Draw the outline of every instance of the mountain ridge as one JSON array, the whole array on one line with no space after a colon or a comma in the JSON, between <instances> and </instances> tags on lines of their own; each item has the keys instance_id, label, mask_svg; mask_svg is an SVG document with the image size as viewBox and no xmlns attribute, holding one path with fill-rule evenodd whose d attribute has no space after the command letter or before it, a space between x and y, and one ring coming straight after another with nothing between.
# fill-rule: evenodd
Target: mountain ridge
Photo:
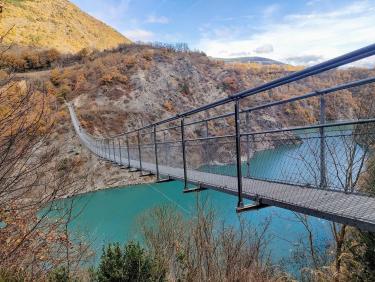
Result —
<instances>
[{"instance_id":1,"label":"mountain ridge","mask_svg":"<svg viewBox=\"0 0 375 282\"><path fill-rule=\"evenodd\" d=\"M79 9L76 5L67 0L7 0L3 3L3 7L0 16L1 23L0 28L0 34L8 33L4 39L4 43L43 48L53 48L63 53L76 53L85 48L101 50L110 49L122 44L130 44L130 40L111 27Z\"/></svg>"},{"instance_id":2,"label":"mountain ridge","mask_svg":"<svg viewBox=\"0 0 375 282\"><path fill-rule=\"evenodd\" d=\"M285 63L275 60L263 57L257 56L246 56L248 57L244 57L224 58L212 58L214 59L223 61L227 63L255 63L265 65L285 65Z\"/></svg>"}]
</instances>

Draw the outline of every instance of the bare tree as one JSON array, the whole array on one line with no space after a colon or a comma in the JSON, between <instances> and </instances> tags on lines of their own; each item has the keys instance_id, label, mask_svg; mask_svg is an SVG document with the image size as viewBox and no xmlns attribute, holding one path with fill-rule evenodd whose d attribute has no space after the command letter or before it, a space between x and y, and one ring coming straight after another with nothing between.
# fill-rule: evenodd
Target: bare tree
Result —
<instances>
[{"instance_id":1,"label":"bare tree","mask_svg":"<svg viewBox=\"0 0 375 282\"><path fill-rule=\"evenodd\" d=\"M161 261L165 269L169 269L168 278L172 281L269 281L277 277L284 277L281 273L270 267L269 255L267 248L270 239L267 232L270 223L269 219L265 221L261 228L254 228L240 219L239 226L230 226L218 221L213 210L201 203L197 205L197 210L190 221L170 207L163 207L157 208L146 214L140 221L141 229L151 253Z\"/></svg>"},{"instance_id":2,"label":"bare tree","mask_svg":"<svg viewBox=\"0 0 375 282\"><path fill-rule=\"evenodd\" d=\"M49 213L55 208L54 201L63 197L77 193L84 187L86 177L74 178L71 173L74 169L74 161L68 159L60 161L58 148L52 145L53 135L56 129L55 119L58 105L56 98L33 86L32 82L17 80L9 68L6 75L0 83L0 221L4 226L0 230L0 271L22 272L27 280L34 280L47 275L52 269L62 266L67 267L69 271L81 262L88 250L85 244L73 244L67 231L67 227L72 218L71 214L73 207L55 214L52 219ZM0 53L1 57L8 49L6 45ZM64 247L66 256L62 251Z\"/></svg>"},{"instance_id":3,"label":"bare tree","mask_svg":"<svg viewBox=\"0 0 375 282\"><path fill-rule=\"evenodd\" d=\"M325 189L331 189L338 190L344 193L360 193L373 194L369 189L369 175L373 171L374 167L373 157L370 151L374 148L375 140L375 135L374 124L360 124L356 125L351 128L333 128L329 134L324 137L324 144L326 151L325 161L326 163L326 185ZM330 223L330 230L333 244L325 251L330 253L333 259L333 263L329 266L317 263L317 250L314 246L314 237L308 217L295 214L298 221L303 224L307 233L307 240L310 246L307 253L309 254L312 263L310 266L312 270L310 273L313 280L320 279L339 281L346 280L350 274L345 267L347 263L346 259L350 256L346 243L349 238L355 229L344 224L339 224L334 222ZM301 154L300 159L305 163L306 175L313 176L313 185L319 186L320 178L319 166L320 162L319 146L312 142L312 138L306 137L303 142L308 144L310 155L315 156L313 160L307 160L306 155ZM373 102L363 103L365 101L358 98L356 106L359 113L358 117L364 116L367 117L373 113Z\"/></svg>"}]
</instances>

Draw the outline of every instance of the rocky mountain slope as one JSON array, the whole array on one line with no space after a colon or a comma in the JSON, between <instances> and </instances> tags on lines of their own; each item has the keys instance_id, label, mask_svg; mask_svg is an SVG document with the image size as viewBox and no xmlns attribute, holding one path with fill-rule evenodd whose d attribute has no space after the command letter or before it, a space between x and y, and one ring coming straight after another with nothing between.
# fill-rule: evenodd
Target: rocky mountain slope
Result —
<instances>
[{"instance_id":1,"label":"rocky mountain slope","mask_svg":"<svg viewBox=\"0 0 375 282\"><path fill-rule=\"evenodd\" d=\"M84 48L88 48L102 50L116 47L117 45L125 43L130 43L130 41L114 29L85 13L76 6L67 0L5 0L3 3L2 13L0 15L0 34L4 34L10 30L4 40L4 43L11 43L23 46L32 46L46 48L54 48L63 53L74 53L79 51Z\"/></svg>"},{"instance_id":2,"label":"rocky mountain slope","mask_svg":"<svg viewBox=\"0 0 375 282\"><path fill-rule=\"evenodd\" d=\"M199 53L186 53L176 52L145 46L138 46L134 45L104 54L95 58L88 59L88 63L68 71L59 71L55 73L63 83L69 81L67 98L75 101L78 111L86 126L94 133L115 134L135 126L140 126L214 101L245 89L253 87L286 75L292 71L289 66L265 66L259 65L255 67L251 64L241 64L227 65L221 62L211 61L206 55ZM242 102L242 107L252 106L267 101L283 99L304 94L338 84L374 75L374 70L360 69L348 69L332 71L268 91L254 97L250 97ZM256 113L251 123L254 129L284 125L300 125L318 120L318 99L311 99ZM362 93L368 93L373 86L369 86L341 91L339 95L330 95L327 101L327 115L329 119L345 119L357 114L356 98ZM218 110L221 112L234 110L230 105ZM216 114L214 109L210 114Z\"/></svg>"}]
</instances>

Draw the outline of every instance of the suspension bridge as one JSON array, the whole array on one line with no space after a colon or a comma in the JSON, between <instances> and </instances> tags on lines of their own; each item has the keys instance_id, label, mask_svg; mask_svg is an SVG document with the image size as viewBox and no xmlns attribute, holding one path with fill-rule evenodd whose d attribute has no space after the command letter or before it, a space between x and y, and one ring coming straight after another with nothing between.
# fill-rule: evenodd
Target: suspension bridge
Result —
<instances>
[{"instance_id":1,"label":"suspension bridge","mask_svg":"<svg viewBox=\"0 0 375 282\"><path fill-rule=\"evenodd\" d=\"M363 78L286 99L276 100L264 95L276 89L287 90L286 86L371 56L375 54L375 44L366 47L275 80L206 105L115 136L105 137L96 137L88 133L80 124L72 104L68 103L72 124L83 145L100 158L133 172L139 171L141 176L154 174L158 182L173 180L184 181L184 192L194 192L206 189L212 189L238 196L237 212L273 206L282 208L375 232L375 192L371 191L371 176L375 143L375 112L371 102L375 88L370 88L375 81L375 77ZM310 118L297 120L294 116L289 117L290 110L302 105L311 111ZM360 113L343 108L342 102L349 97L353 99L354 92L356 104L362 104ZM245 204L244 199L252 200L252 204Z\"/></svg>"}]
</instances>

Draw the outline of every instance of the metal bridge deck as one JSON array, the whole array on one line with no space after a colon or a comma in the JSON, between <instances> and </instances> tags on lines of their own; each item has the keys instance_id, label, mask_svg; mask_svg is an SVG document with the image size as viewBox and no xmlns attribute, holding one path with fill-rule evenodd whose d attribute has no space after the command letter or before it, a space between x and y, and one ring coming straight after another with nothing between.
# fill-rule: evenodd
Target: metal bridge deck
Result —
<instances>
[{"instance_id":1,"label":"metal bridge deck","mask_svg":"<svg viewBox=\"0 0 375 282\"><path fill-rule=\"evenodd\" d=\"M287 209L349 225L356 226L362 229L375 231L375 198L351 193L346 194L340 191L325 190L311 187L305 187L253 179L243 178L243 196L251 200L259 200L264 204ZM214 174L193 170L188 170L188 180L192 183L199 184L204 187L235 195L237 194L237 177ZM183 180L184 176L183 169L159 165L159 171L161 175L169 176L171 179ZM142 163L142 168L147 171L156 172L155 164L147 163ZM139 161L130 161L132 167L140 168Z\"/></svg>"}]
</instances>

